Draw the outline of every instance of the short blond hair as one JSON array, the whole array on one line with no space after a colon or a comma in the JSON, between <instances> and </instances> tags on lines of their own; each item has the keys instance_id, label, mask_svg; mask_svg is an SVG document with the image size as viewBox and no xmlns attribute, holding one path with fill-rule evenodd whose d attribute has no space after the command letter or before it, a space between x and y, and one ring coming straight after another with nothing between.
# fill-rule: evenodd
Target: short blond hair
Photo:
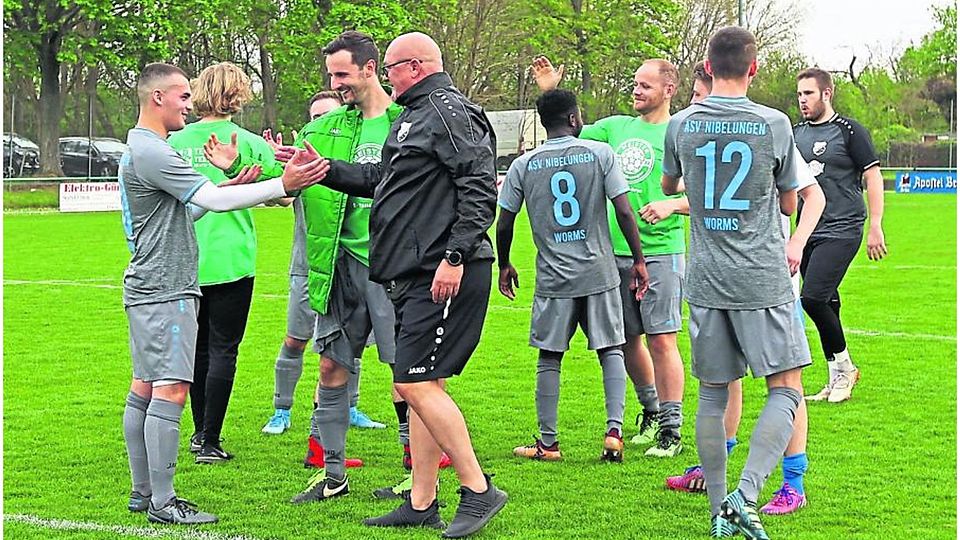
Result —
<instances>
[{"instance_id":1,"label":"short blond hair","mask_svg":"<svg viewBox=\"0 0 960 540\"><path fill-rule=\"evenodd\" d=\"M193 105L195 113L201 117L214 115L221 116L237 114L253 97L250 78L235 64L228 62L223 62L206 67L201 73L199 77L191 81Z\"/></svg>"}]
</instances>

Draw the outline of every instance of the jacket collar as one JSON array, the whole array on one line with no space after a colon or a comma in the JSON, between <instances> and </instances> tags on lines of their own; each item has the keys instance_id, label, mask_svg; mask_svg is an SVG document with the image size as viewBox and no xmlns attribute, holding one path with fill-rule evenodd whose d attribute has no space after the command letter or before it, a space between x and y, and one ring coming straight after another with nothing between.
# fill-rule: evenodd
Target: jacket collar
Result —
<instances>
[{"instance_id":1,"label":"jacket collar","mask_svg":"<svg viewBox=\"0 0 960 540\"><path fill-rule=\"evenodd\" d=\"M428 76L415 84L396 99L396 103L403 106L408 106L417 100L440 88L448 87L453 85L452 80L446 72L438 72Z\"/></svg>"}]
</instances>

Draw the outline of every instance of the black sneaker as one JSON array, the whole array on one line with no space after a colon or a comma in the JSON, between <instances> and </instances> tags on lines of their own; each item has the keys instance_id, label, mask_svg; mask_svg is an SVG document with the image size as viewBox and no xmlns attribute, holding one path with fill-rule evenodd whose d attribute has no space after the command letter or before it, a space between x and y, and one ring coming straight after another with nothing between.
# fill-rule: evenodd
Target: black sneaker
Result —
<instances>
[{"instance_id":1,"label":"black sneaker","mask_svg":"<svg viewBox=\"0 0 960 540\"><path fill-rule=\"evenodd\" d=\"M189 452L196 454L200 452L202 448L203 444L203 434L200 432L195 432L190 438Z\"/></svg>"},{"instance_id":2,"label":"black sneaker","mask_svg":"<svg viewBox=\"0 0 960 540\"><path fill-rule=\"evenodd\" d=\"M157 523L170 524L195 525L200 524L215 523L218 519L215 515L204 512L198 510L195 504L180 498L173 497L166 505L161 508L157 509L150 503L147 513L147 517L148 521Z\"/></svg>"},{"instance_id":3,"label":"black sneaker","mask_svg":"<svg viewBox=\"0 0 960 540\"><path fill-rule=\"evenodd\" d=\"M130 496L128 502L128 510L135 513L139 512L143 512L147 510L150 503L150 495L145 495L135 490L130 492Z\"/></svg>"},{"instance_id":4,"label":"black sneaker","mask_svg":"<svg viewBox=\"0 0 960 540\"><path fill-rule=\"evenodd\" d=\"M504 507L508 499L507 493L495 487L492 483L489 475L484 475L487 481L487 490L483 493L477 493L464 486L460 488L461 499L454 518L449 527L442 533L441 538L460 538L472 534L485 526L488 521Z\"/></svg>"},{"instance_id":5,"label":"black sneaker","mask_svg":"<svg viewBox=\"0 0 960 540\"><path fill-rule=\"evenodd\" d=\"M347 495L349 491L348 481L346 475L342 480L337 480L330 477L325 477L325 470L320 470L310 478L306 487L303 491L292 498L290 502L294 504L300 504L310 502L317 502L336 497Z\"/></svg>"},{"instance_id":6,"label":"black sneaker","mask_svg":"<svg viewBox=\"0 0 960 540\"><path fill-rule=\"evenodd\" d=\"M226 461L233 459L234 455L225 451L219 443L215 443L208 441L204 441L201 449L195 459L196 463L202 463L211 464Z\"/></svg>"},{"instance_id":7,"label":"black sneaker","mask_svg":"<svg viewBox=\"0 0 960 540\"><path fill-rule=\"evenodd\" d=\"M406 498L398 508L380 517L363 519L363 525L374 527L423 527L435 529L440 529L446 526L440 517L438 501L434 500L429 507L419 512L413 508L410 499Z\"/></svg>"}]
</instances>

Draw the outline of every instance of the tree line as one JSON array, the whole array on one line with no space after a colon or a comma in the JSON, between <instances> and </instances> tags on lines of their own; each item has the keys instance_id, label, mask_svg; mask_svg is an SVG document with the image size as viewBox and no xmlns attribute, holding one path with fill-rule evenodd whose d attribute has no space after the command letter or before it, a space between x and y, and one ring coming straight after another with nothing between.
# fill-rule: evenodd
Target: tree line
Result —
<instances>
[{"instance_id":1,"label":"tree line","mask_svg":"<svg viewBox=\"0 0 960 540\"><path fill-rule=\"evenodd\" d=\"M587 121L616 113L631 113L632 74L644 58L668 58L679 67L683 81L673 107L686 107L693 65L705 56L707 39L716 28L738 22L738 0L375 0L193 0L187 3L170 0L4 0L4 124L41 145L41 175L59 175L57 141L60 136L93 134L123 139L136 118L135 75L148 62L164 61L176 64L193 76L209 64L227 60L242 66L255 82L258 97L237 120L253 132L267 127L289 131L305 124L307 98L327 85L321 48L342 30L357 29L372 35L383 50L394 36L417 29L433 36L442 48L447 70L463 93L491 110L531 108L538 92L527 70L533 57L542 53L566 67L564 86L579 93ZM916 141L922 133L949 131L956 99L956 6L935 9L936 29L896 58L851 59L849 69L837 74L836 109L859 120L871 130L880 153L895 141ZM797 51L796 21L805 15L797 2L746 0L745 22L757 37L762 67L750 97L799 118L795 95L795 73L817 62Z\"/></svg>"}]
</instances>

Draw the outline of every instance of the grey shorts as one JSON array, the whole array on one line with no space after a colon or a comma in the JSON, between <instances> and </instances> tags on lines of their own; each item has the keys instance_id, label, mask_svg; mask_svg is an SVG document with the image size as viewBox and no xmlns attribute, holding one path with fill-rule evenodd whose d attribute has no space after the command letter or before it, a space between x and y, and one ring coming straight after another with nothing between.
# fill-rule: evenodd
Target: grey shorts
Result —
<instances>
[{"instance_id":1,"label":"grey shorts","mask_svg":"<svg viewBox=\"0 0 960 540\"><path fill-rule=\"evenodd\" d=\"M803 311L798 300L770 308L754 310L728 310L704 308L690 304L691 371L694 377L705 383L725 384L744 377L748 365L754 377L764 377L811 365L811 356L804 329Z\"/></svg>"},{"instance_id":2,"label":"grey shorts","mask_svg":"<svg viewBox=\"0 0 960 540\"><path fill-rule=\"evenodd\" d=\"M337 262L326 314L317 314L316 321L314 351L344 367L352 373L358 370L356 359L361 356L371 330L375 335L380 362L394 364L396 354L394 305L388 297L384 287L369 280L369 269L354 257L341 251Z\"/></svg>"},{"instance_id":3,"label":"grey shorts","mask_svg":"<svg viewBox=\"0 0 960 540\"><path fill-rule=\"evenodd\" d=\"M640 302L636 301L634 292L629 289L633 260L629 257L616 257L621 281L620 290L623 307L623 317L625 333L630 336L675 333L682 329L682 296L685 261L683 253L671 255L657 255L646 257L646 264L649 276L649 288Z\"/></svg>"},{"instance_id":4,"label":"grey shorts","mask_svg":"<svg viewBox=\"0 0 960 540\"><path fill-rule=\"evenodd\" d=\"M193 382L195 354L198 331L199 298L188 298L166 302L130 306L125 309L129 325L129 338L134 378L147 382L170 380Z\"/></svg>"},{"instance_id":5,"label":"grey shorts","mask_svg":"<svg viewBox=\"0 0 960 540\"><path fill-rule=\"evenodd\" d=\"M286 335L302 341L307 341L313 337L316 326L316 313L312 308L309 301L308 282L307 276L289 275L289 294L287 310L287 328Z\"/></svg>"},{"instance_id":6,"label":"grey shorts","mask_svg":"<svg viewBox=\"0 0 960 540\"><path fill-rule=\"evenodd\" d=\"M583 330L588 340L588 348L593 351L621 345L625 343L622 318L622 304L617 287L607 291L587 296L575 298L551 298L534 295L529 345L536 348L554 352L563 352L568 350L570 340L575 332L578 324Z\"/></svg>"}]
</instances>

